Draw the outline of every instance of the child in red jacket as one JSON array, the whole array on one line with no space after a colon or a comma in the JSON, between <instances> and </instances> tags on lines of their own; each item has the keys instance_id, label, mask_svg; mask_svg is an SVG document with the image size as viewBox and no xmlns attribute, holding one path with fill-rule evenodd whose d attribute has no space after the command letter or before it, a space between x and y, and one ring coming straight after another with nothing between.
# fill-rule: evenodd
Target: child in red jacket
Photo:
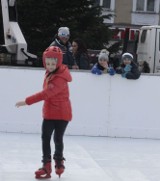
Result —
<instances>
[{"instance_id":1,"label":"child in red jacket","mask_svg":"<svg viewBox=\"0 0 160 181\"><path fill-rule=\"evenodd\" d=\"M55 46L51 46L44 51L43 56L43 64L46 69L46 72L43 85L43 90L35 94L28 97L23 101L16 102L16 107L18 107L26 105L30 105L36 103L40 101L44 101L43 110L42 136L42 148L43 158L42 156L43 167L35 172L36 178L50 178L52 170L51 161L51 149L50 142L53 131L54 131L54 136L55 151L53 157L55 161L55 170L56 174L60 176L64 172L64 168L63 145L63 139L64 133L69 121L72 119L72 112L71 105L69 97L69 91L68 82L71 82L72 80L69 70L66 65L62 64L63 55L61 49Z\"/></svg>"}]
</instances>

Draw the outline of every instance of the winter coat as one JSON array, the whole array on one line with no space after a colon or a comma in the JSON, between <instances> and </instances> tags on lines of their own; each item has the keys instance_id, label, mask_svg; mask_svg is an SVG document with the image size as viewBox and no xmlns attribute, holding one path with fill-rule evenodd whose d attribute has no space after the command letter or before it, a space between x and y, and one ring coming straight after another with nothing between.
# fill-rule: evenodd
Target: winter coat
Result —
<instances>
[{"instance_id":1,"label":"winter coat","mask_svg":"<svg viewBox=\"0 0 160 181\"><path fill-rule=\"evenodd\" d=\"M75 61L79 68L80 69L88 70L89 68L89 58L87 54L88 53L77 53L73 56Z\"/></svg>"},{"instance_id":2,"label":"winter coat","mask_svg":"<svg viewBox=\"0 0 160 181\"><path fill-rule=\"evenodd\" d=\"M97 63L92 67L91 72L94 74L101 75L105 69L106 68L102 67L99 63Z\"/></svg>"},{"instance_id":3,"label":"winter coat","mask_svg":"<svg viewBox=\"0 0 160 181\"><path fill-rule=\"evenodd\" d=\"M71 105L69 97L69 91L68 82L72 82L72 78L69 71L67 66L62 64L55 73L49 75L47 72L44 79L43 88L43 90L42 91L35 94L26 98L25 102L29 105L40 101L44 101L43 108L43 118L49 120L63 120L70 121L72 118L72 112Z\"/></svg>"},{"instance_id":4,"label":"winter coat","mask_svg":"<svg viewBox=\"0 0 160 181\"><path fill-rule=\"evenodd\" d=\"M94 74L100 75L105 72L105 73L109 73L110 76L111 74L111 76L115 74L115 69L114 71L113 67L109 67L106 69L99 64L99 62L97 63L92 67L91 72Z\"/></svg>"},{"instance_id":5,"label":"winter coat","mask_svg":"<svg viewBox=\"0 0 160 181\"><path fill-rule=\"evenodd\" d=\"M135 62L132 61L131 64L127 65L122 64L121 67L116 69L116 73L121 74L122 74L122 77L124 77L128 79L138 79L139 78L141 74L139 70L137 64L136 66ZM130 66L130 70L128 70L126 71L127 66Z\"/></svg>"},{"instance_id":6,"label":"winter coat","mask_svg":"<svg viewBox=\"0 0 160 181\"><path fill-rule=\"evenodd\" d=\"M66 45L65 45L57 38L56 37L55 41L52 42L50 46L55 46L59 47L62 51L63 53L63 64L67 65L70 70L74 64L75 66L75 64L72 54L71 49L71 45L68 41Z\"/></svg>"}]
</instances>

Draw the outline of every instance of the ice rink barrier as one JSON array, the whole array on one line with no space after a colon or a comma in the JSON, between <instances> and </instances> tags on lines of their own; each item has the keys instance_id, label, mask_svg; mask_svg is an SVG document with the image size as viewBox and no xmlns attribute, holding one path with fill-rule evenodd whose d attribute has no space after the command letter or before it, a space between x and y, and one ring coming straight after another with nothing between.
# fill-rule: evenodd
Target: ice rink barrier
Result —
<instances>
[{"instance_id":1,"label":"ice rink barrier","mask_svg":"<svg viewBox=\"0 0 160 181\"><path fill-rule=\"evenodd\" d=\"M97 136L120 137L147 138L160 139L160 75L141 75L140 79L136 80L128 80L123 78L119 75L112 76L105 74L100 76L91 74L90 71L71 71L71 72L74 81L69 84L70 88L70 94L73 110L73 118L66 131L66 135L78 135ZM0 131L3 132L37 133L41 133L42 114L41 111L43 102L35 104L31 106L16 108L15 103L20 100L22 100L26 97L41 90L45 71L40 68L36 68L4 67L0 67L0 81L1 85L0 96L0 108L1 112L0 117Z\"/></svg>"}]
</instances>

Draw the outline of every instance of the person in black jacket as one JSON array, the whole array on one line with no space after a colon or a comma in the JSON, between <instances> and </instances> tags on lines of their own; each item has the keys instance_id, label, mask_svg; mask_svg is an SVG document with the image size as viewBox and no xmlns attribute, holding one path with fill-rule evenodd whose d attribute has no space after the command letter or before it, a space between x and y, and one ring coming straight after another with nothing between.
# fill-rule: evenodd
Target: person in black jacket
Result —
<instances>
[{"instance_id":1,"label":"person in black jacket","mask_svg":"<svg viewBox=\"0 0 160 181\"><path fill-rule=\"evenodd\" d=\"M77 66L77 69L86 69L86 70L90 68L89 65L90 61L89 63L89 58L87 49L85 44L82 39L78 38L77 38L73 40L72 43L72 51L75 62Z\"/></svg>"},{"instance_id":2,"label":"person in black jacket","mask_svg":"<svg viewBox=\"0 0 160 181\"><path fill-rule=\"evenodd\" d=\"M63 64L67 65L69 69L76 69L76 65L73 58L71 50L71 43L69 41L70 36L70 32L68 27L61 27L58 29L58 33L55 36L55 37L54 41L49 45L52 46L56 46L60 48L62 50L63 54Z\"/></svg>"},{"instance_id":3,"label":"person in black jacket","mask_svg":"<svg viewBox=\"0 0 160 181\"><path fill-rule=\"evenodd\" d=\"M117 73L121 74L123 78L132 79L137 79L139 78L141 73L140 72L137 65L136 64L133 60L133 55L129 53L124 53L122 56L122 62L121 66L116 69L116 73Z\"/></svg>"}]
</instances>

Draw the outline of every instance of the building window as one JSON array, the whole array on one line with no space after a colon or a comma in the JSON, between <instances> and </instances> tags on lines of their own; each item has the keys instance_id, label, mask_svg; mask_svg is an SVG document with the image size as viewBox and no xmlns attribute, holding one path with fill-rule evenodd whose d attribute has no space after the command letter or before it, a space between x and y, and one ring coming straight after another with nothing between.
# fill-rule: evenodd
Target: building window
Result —
<instances>
[{"instance_id":1,"label":"building window","mask_svg":"<svg viewBox=\"0 0 160 181\"><path fill-rule=\"evenodd\" d=\"M109 9L111 8L111 0L103 0L103 7Z\"/></svg>"},{"instance_id":2,"label":"building window","mask_svg":"<svg viewBox=\"0 0 160 181\"><path fill-rule=\"evenodd\" d=\"M136 10L139 11L143 11L144 9L144 0L138 0L136 6Z\"/></svg>"},{"instance_id":3,"label":"building window","mask_svg":"<svg viewBox=\"0 0 160 181\"><path fill-rule=\"evenodd\" d=\"M154 0L147 0L147 11L154 11L154 8L155 4Z\"/></svg>"},{"instance_id":4,"label":"building window","mask_svg":"<svg viewBox=\"0 0 160 181\"><path fill-rule=\"evenodd\" d=\"M147 11L154 12L155 10L155 0L137 0L136 5L136 11Z\"/></svg>"}]
</instances>

